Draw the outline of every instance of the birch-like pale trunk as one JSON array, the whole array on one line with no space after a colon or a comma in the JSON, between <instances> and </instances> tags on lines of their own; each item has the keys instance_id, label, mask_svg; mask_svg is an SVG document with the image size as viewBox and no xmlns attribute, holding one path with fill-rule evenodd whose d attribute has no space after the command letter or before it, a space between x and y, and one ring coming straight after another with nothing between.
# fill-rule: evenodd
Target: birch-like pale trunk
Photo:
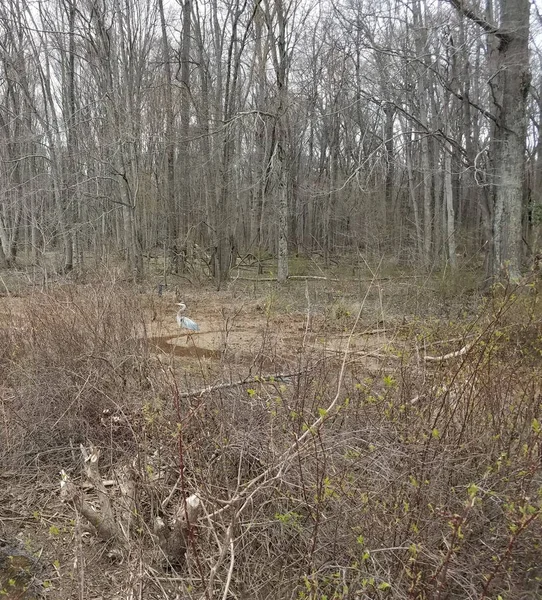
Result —
<instances>
[{"instance_id":1,"label":"birch-like pale trunk","mask_svg":"<svg viewBox=\"0 0 542 600\"><path fill-rule=\"evenodd\" d=\"M443 147L444 157L444 193L446 212L446 242L447 254L450 267L454 270L457 268L456 246L454 204L453 197L452 174L452 148Z\"/></svg>"}]
</instances>

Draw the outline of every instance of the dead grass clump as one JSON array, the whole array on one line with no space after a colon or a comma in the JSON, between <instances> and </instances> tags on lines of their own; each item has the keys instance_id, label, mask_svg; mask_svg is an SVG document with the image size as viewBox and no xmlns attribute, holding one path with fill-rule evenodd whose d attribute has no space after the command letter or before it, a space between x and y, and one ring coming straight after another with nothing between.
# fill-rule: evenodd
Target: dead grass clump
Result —
<instances>
[{"instance_id":1,"label":"dead grass clump","mask_svg":"<svg viewBox=\"0 0 542 600\"><path fill-rule=\"evenodd\" d=\"M5 383L11 390L12 400L9 407L11 427L11 451L18 456L22 453L28 460L37 455L57 461L59 457L90 438L96 443L106 442L118 448L135 443L127 418L121 417L140 402L148 383L147 379L148 369L144 344L144 315L136 297L112 284L59 289L52 293L34 295L26 300L13 330L10 347L17 350L17 357L4 361ZM111 432L110 413L118 414L115 435Z\"/></svg>"}]
</instances>

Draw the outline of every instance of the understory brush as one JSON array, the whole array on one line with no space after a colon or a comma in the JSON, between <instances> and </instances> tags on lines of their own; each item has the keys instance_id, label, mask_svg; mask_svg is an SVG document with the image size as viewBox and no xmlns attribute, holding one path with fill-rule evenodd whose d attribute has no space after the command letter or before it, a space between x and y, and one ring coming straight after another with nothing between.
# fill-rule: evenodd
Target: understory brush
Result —
<instances>
[{"instance_id":1,"label":"understory brush","mask_svg":"<svg viewBox=\"0 0 542 600\"><path fill-rule=\"evenodd\" d=\"M201 382L201 389L192 391L182 388L182 371L160 367L151 357L145 341L145 308L143 302L126 291L105 285L83 293L66 291L31 298L7 342L12 351L0 353L0 366L11 399L4 401L0 460L44 461L47 453L57 472L68 465L74 473L79 443L100 448L109 459L99 464L103 478L110 478L122 464L131 470L132 532L121 543L126 577L118 584L124 594L145 585L152 597L226 598L338 600L365 599L532 599L541 597L542 425L541 394L542 311L536 287L496 289L475 319L416 324L403 331L401 350L381 357L378 368L345 352L342 357L302 347L291 375L273 373L235 382ZM172 530L184 517L183 550L174 571L164 572L152 527L158 517ZM198 497L204 512L192 523L186 516L186 498ZM109 492L113 498L123 493L120 485ZM66 571L82 568L66 560ZM106 556L98 559L108 569Z\"/></svg>"},{"instance_id":2,"label":"understory brush","mask_svg":"<svg viewBox=\"0 0 542 600\"><path fill-rule=\"evenodd\" d=\"M115 285L105 283L101 285L60 288L50 293L36 294L26 299L22 308L11 316L9 329L4 330L5 341L2 358L3 380L9 402L4 402L4 412L9 411L9 424L1 431L3 452L8 460L18 462L34 461L57 462L88 440L121 446L127 441L134 443L133 434L127 434L131 440L122 439L117 435L112 439L110 428L102 417L112 412L122 413L140 402L141 396L149 386L147 375L149 365L144 342L144 312L137 297Z\"/></svg>"}]
</instances>

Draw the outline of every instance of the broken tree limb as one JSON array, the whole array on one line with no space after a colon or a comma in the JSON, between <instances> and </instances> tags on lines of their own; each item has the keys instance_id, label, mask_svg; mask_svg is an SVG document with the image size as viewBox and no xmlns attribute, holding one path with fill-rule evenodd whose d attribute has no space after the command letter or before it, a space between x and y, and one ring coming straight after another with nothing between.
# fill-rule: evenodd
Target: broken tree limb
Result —
<instances>
[{"instance_id":1,"label":"broken tree limb","mask_svg":"<svg viewBox=\"0 0 542 600\"><path fill-rule=\"evenodd\" d=\"M376 335L386 333L391 331L395 331L395 330L388 328L377 329L373 329L353 333L353 337L361 336ZM348 338L350 334L338 334L332 337L341 339L344 338Z\"/></svg>"},{"instance_id":2,"label":"broken tree limb","mask_svg":"<svg viewBox=\"0 0 542 600\"><path fill-rule=\"evenodd\" d=\"M103 540L107 542L120 542L120 533L116 526L114 521L104 519L103 515L94 509L90 504L86 502L81 491L70 481L65 471L61 471L61 501L72 504L91 524L95 529L98 536Z\"/></svg>"},{"instance_id":3,"label":"broken tree limb","mask_svg":"<svg viewBox=\"0 0 542 600\"><path fill-rule=\"evenodd\" d=\"M79 446L84 460L84 466L86 477L92 484L97 492L103 519L114 524L115 519L109 497L100 474L98 464L100 452L91 445L88 450L82 445Z\"/></svg>"},{"instance_id":4,"label":"broken tree limb","mask_svg":"<svg viewBox=\"0 0 542 600\"><path fill-rule=\"evenodd\" d=\"M444 340L436 340L425 344L427 347L432 346L430 347L437 346L441 346L458 342L465 342L465 340L475 338L479 338L479 335L476 333L471 333L473 334L464 335L460 337L457 337Z\"/></svg>"},{"instance_id":5,"label":"broken tree limb","mask_svg":"<svg viewBox=\"0 0 542 600\"><path fill-rule=\"evenodd\" d=\"M381 281L387 281L419 278L419 275L397 276L393 277L359 278L352 277L338 278L334 278L322 276L300 276L290 276L286 279L289 281L307 281L311 280L316 281L343 282L373 283ZM275 277L268 277L254 278L237 276L234 280L254 282L276 282L279 280Z\"/></svg>"},{"instance_id":6,"label":"broken tree limb","mask_svg":"<svg viewBox=\"0 0 542 600\"><path fill-rule=\"evenodd\" d=\"M77 514L82 514L93 527L98 537L111 545L110 556L121 556L129 550L132 533L136 527L141 525L141 518L136 509L136 480L134 476L134 463L124 465L115 472L115 491L108 495L99 470L99 451L92 446L88 448L81 446L81 450L84 460L84 472L98 498L99 508L95 508L86 500L84 486L75 486L65 471L61 471L60 493L62 501L71 504ZM203 510L203 505L198 495L193 494L187 498L183 496L167 525L160 517L154 518L153 529L162 553L170 565L179 566L183 563L191 533L191 528L196 522Z\"/></svg>"},{"instance_id":7,"label":"broken tree limb","mask_svg":"<svg viewBox=\"0 0 542 600\"><path fill-rule=\"evenodd\" d=\"M185 398L201 396L218 390L231 388L253 383L273 383L288 380L308 372L308 368L303 370L291 373L278 373L260 376L248 377L240 380L221 383L194 390L190 390L179 394L179 398Z\"/></svg>"},{"instance_id":8,"label":"broken tree limb","mask_svg":"<svg viewBox=\"0 0 542 600\"><path fill-rule=\"evenodd\" d=\"M190 527L194 525L203 510L203 506L201 500L197 494L193 494L187 498L185 503L181 502L177 509L175 517L172 522L169 528L159 516L154 520L154 532L157 537L161 549L168 561L173 566L179 566L183 563L188 545Z\"/></svg>"},{"instance_id":9,"label":"broken tree limb","mask_svg":"<svg viewBox=\"0 0 542 600\"><path fill-rule=\"evenodd\" d=\"M439 356L427 356L429 355L424 356L424 360L430 362L440 362L459 357L464 355L471 349L474 344L474 342L466 345L458 351Z\"/></svg>"},{"instance_id":10,"label":"broken tree limb","mask_svg":"<svg viewBox=\"0 0 542 600\"><path fill-rule=\"evenodd\" d=\"M360 358L366 358L364 357L382 359L402 360L402 357L391 354L384 354L377 351L354 351L350 350L348 355ZM311 349L329 354L334 354L341 355L345 353L343 349L328 348L324 346L319 346L311 345L306 347Z\"/></svg>"},{"instance_id":11,"label":"broken tree limb","mask_svg":"<svg viewBox=\"0 0 542 600\"><path fill-rule=\"evenodd\" d=\"M306 281L311 280L328 281L335 282L346 281L346 279L341 280L341 279L322 276L288 276L288 280ZM237 276L235 280L258 282L276 282L278 281L277 277L268 277L254 278Z\"/></svg>"},{"instance_id":12,"label":"broken tree limb","mask_svg":"<svg viewBox=\"0 0 542 600\"><path fill-rule=\"evenodd\" d=\"M121 497L118 503L118 521L124 537L126 540L130 540L131 536L132 526L136 512L136 505L135 500L136 488L132 470L125 464L120 470L118 474L118 479L119 489L121 493Z\"/></svg>"},{"instance_id":13,"label":"broken tree limb","mask_svg":"<svg viewBox=\"0 0 542 600\"><path fill-rule=\"evenodd\" d=\"M113 508L111 499L99 470L99 450L90 445L88 449L81 444L80 448L84 461L84 472L91 488L96 492L98 498L99 510L95 509L85 498L84 485L79 488L71 481L65 471L61 471L61 500L72 504L74 508L84 516L94 528L98 537L114 546L116 552L121 551L129 539L131 522L134 514L134 485L129 480L129 470L123 471L118 481L121 495L117 512Z\"/></svg>"}]
</instances>

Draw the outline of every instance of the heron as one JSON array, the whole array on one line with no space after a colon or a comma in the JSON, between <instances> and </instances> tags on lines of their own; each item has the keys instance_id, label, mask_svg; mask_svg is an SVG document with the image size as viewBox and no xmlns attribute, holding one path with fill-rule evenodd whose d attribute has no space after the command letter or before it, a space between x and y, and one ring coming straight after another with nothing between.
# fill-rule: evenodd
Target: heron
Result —
<instances>
[{"instance_id":1,"label":"heron","mask_svg":"<svg viewBox=\"0 0 542 600\"><path fill-rule=\"evenodd\" d=\"M188 329L190 331L199 331L200 329L197 323L187 317L181 314L186 310L186 305L183 303L176 303L179 307L176 318L179 327Z\"/></svg>"}]
</instances>

